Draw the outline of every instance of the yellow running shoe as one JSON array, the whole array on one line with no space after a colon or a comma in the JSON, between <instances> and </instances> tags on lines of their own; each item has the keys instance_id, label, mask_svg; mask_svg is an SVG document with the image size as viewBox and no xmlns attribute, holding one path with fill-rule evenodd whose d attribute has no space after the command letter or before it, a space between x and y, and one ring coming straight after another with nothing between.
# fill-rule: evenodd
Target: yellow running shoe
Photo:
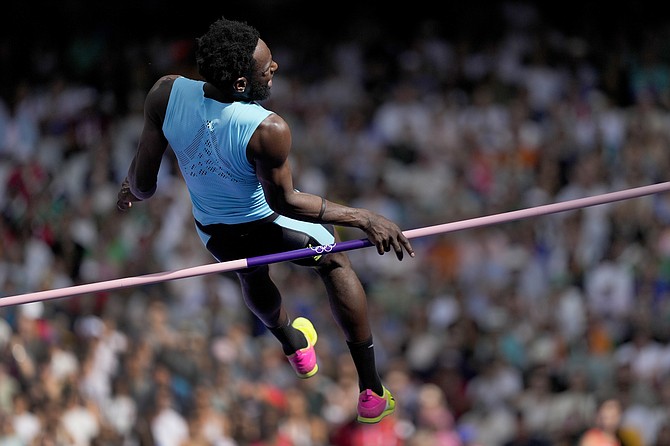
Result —
<instances>
[{"instance_id":1,"label":"yellow running shoe","mask_svg":"<svg viewBox=\"0 0 670 446\"><path fill-rule=\"evenodd\" d=\"M297 317L291 325L302 332L307 340L308 346L299 350L292 354L287 356L289 362L295 371L299 378L304 379L310 378L317 373L318 369L314 347L317 341L317 334L311 322L307 319L303 317Z\"/></svg>"}]
</instances>

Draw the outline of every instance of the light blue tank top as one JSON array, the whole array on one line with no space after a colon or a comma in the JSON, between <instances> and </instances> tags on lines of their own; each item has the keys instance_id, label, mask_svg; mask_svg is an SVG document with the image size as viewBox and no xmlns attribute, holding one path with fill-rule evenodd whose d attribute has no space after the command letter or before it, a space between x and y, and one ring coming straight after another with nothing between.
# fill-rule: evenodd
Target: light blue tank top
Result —
<instances>
[{"instance_id":1,"label":"light blue tank top","mask_svg":"<svg viewBox=\"0 0 670 446\"><path fill-rule=\"evenodd\" d=\"M174 81L163 125L163 131L176 156L182 174L191 197L193 214L196 220L205 225L217 223L234 224L249 222L266 217L273 212L267 203L253 167L248 161L246 155L247 144L258 126L272 112L253 102L223 103L204 97L203 82L180 77Z\"/></svg>"}]
</instances>

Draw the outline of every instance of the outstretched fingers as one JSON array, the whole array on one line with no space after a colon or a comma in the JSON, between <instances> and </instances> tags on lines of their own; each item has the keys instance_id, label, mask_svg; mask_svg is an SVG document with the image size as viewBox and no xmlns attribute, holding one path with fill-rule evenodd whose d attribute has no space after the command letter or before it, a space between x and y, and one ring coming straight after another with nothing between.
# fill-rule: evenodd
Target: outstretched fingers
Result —
<instances>
[{"instance_id":1,"label":"outstretched fingers","mask_svg":"<svg viewBox=\"0 0 670 446\"><path fill-rule=\"evenodd\" d=\"M367 224L364 229L368 236L369 241L376 246L378 254L382 255L393 250L399 261L403 259L405 250L411 257L415 257L414 251L408 239L396 224L377 214L372 213L372 217L368 217Z\"/></svg>"},{"instance_id":2,"label":"outstretched fingers","mask_svg":"<svg viewBox=\"0 0 670 446\"><path fill-rule=\"evenodd\" d=\"M382 255L389 250L389 246L386 239L380 239L375 241L374 242L374 243L377 249L378 255Z\"/></svg>"},{"instance_id":3,"label":"outstretched fingers","mask_svg":"<svg viewBox=\"0 0 670 446\"><path fill-rule=\"evenodd\" d=\"M402 260L404 256L404 250L412 257L416 256L408 239L401 233L395 238L391 239L392 246L396 254L398 260Z\"/></svg>"},{"instance_id":4,"label":"outstretched fingers","mask_svg":"<svg viewBox=\"0 0 670 446\"><path fill-rule=\"evenodd\" d=\"M401 253L403 248L412 258L415 257L415 253L411 244L408 238L402 233L400 233L398 238L399 242L402 247L400 249ZM398 252L398 250L395 251Z\"/></svg>"},{"instance_id":5,"label":"outstretched fingers","mask_svg":"<svg viewBox=\"0 0 670 446\"><path fill-rule=\"evenodd\" d=\"M375 245L376 245L378 253L381 255L391 251L392 248L399 260L403 260L405 250L411 257L415 257L414 251L408 239L401 233L400 234L379 240Z\"/></svg>"},{"instance_id":6,"label":"outstretched fingers","mask_svg":"<svg viewBox=\"0 0 670 446\"><path fill-rule=\"evenodd\" d=\"M391 241L394 250L398 259L398 260L402 260L404 256L403 248L402 247L395 238Z\"/></svg>"}]
</instances>

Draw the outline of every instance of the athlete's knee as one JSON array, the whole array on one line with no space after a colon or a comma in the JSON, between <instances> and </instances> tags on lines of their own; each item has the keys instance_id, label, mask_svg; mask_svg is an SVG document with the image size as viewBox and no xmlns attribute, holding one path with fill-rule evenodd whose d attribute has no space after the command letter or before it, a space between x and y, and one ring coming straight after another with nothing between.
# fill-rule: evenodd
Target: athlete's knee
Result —
<instances>
[{"instance_id":1,"label":"athlete's knee","mask_svg":"<svg viewBox=\"0 0 670 446\"><path fill-rule=\"evenodd\" d=\"M322 259L316 267L320 274L327 274L333 271L338 270L347 269L351 269L352 267L351 263L348 257L345 253L340 252L338 253L333 253L329 254Z\"/></svg>"}]
</instances>

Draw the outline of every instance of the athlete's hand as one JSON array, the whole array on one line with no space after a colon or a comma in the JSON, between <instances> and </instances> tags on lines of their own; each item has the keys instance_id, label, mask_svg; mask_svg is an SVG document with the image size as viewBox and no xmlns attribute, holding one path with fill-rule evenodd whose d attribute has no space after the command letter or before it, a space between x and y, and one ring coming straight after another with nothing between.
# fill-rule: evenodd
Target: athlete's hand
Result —
<instances>
[{"instance_id":1,"label":"athlete's hand","mask_svg":"<svg viewBox=\"0 0 670 446\"><path fill-rule=\"evenodd\" d=\"M125 212L132 207L132 201L140 201L130 190L129 180L126 178L123 182L117 196L117 209L123 212Z\"/></svg>"},{"instance_id":2,"label":"athlete's hand","mask_svg":"<svg viewBox=\"0 0 670 446\"><path fill-rule=\"evenodd\" d=\"M371 212L367 219L367 224L362 228L366 234L370 242L375 245L379 254L381 255L394 249L398 260L403 260L405 250L412 257L416 256L409 241L398 226L393 222L378 214Z\"/></svg>"}]
</instances>

